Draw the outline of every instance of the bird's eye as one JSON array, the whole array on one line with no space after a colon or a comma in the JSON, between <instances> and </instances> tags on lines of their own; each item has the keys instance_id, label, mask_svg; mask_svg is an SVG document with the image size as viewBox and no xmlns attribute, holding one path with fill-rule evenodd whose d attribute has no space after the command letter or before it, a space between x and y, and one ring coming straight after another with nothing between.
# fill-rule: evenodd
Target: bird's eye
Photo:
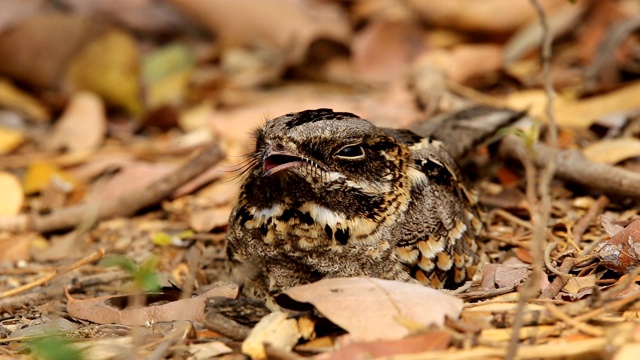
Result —
<instances>
[{"instance_id":1,"label":"bird's eye","mask_svg":"<svg viewBox=\"0 0 640 360\"><path fill-rule=\"evenodd\" d=\"M356 145L348 145L340 149L335 155L336 157L346 159L350 159L350 160L363 158L365 154L364 153L362 146L358 144L354 144Z\"/></svg>"}]
</instances>

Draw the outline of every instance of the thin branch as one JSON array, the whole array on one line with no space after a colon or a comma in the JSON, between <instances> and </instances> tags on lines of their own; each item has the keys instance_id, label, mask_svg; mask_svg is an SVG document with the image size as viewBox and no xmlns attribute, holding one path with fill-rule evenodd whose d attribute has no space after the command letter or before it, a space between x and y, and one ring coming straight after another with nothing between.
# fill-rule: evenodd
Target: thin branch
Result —
<instances>
[{"instance_id":1,"label":"thin branch","mask_svg":"<svg viewBox=\"0 0 640 360\"><path fill-rule=\"evenodd\" d=\"M557 165L556 177L566 181L582 185L587 188L614 196L618 196L627 198L640 199L640 174L607 164L597 163L586 159L581 152L574 150L553 150L543 144L536 144L534 149L535 163L540 166L545 164L553 157ZM500 147L500 155L507 158L521 159L526 156L527 150L521 139L511 135L503 138Z\"/></svg>"},{"instance_id":2,"label":"thin branch","mask_svg":"<svg viewBox=\"0 0 640 360\"><path fill-rule=\"evenodd\" d=\"M531 217L534 226L531 247L531 251L533 258L533 271L526 283L521 289L517 308L517 314L513 328L511 339L507 350L506 359L515 359L520 341L518 335L523 324L522 320L524 309L528 301L538 295L540 286L540 280L544 273L544 245L546 241L546 231L550 216L551 199L550 194L550 184L554 176L556 168L555 156L551 158L546 164L538 164L539 172L537 194L533 189L535 185L535 157L530 150L523 163L525 168L527 180L527 197L530 203ZM546 113L549 125L547 141L551 149L557 149L557 126L553 112L554 92L550 71L552 37L545 12L538 0L530 0L537 11L542 29L542 60L545 92L547 97L546 108Z\"/></svg>"},{"instance_id":3,"label":"thin branch","mask_svg":"<svg viewBox=\"0 0 640 360\"><path fill-rule=\"evenodd\" d=\"M71 228L83 223L92 223L102 220L122 216L129 216L141 209L152 205L171 195L175 190L220 161L224 156L220 148L215 144L205 149L197 156L172 173L141 190L129 193L114 199L105 201L86 203L76 206L64 208L47 215L21 215L14 217L0 217L0 229L14 232L23 231L47 232Z\"/></svg>"}]
</instances>

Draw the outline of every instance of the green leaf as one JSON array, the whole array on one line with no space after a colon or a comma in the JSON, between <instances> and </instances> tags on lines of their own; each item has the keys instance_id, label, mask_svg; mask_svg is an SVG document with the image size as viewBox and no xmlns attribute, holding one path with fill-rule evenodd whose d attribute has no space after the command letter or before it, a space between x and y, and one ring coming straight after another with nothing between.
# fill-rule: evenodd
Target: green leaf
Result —
<instances>
[{"instance_id":1,"label":"green leaf","mask_svg":"<svg viewBox=\"0 0 640 360\"><path fill-rule=\"evenodd\" d=\"M82 360L84 357L81 351L71 346L68 340L55 336L46 336L46 337L38 339L28 343L27 346L29 348L36 359L47 360Z\"/></svg>"},{"instance_id":2,"label":"green leaf","mask_svg":"<svg viewBox=\"0 0 640 360\"><path fill-rule=\"evenodd\" d=\"M99 262L100 266L108 267L115 266L119 267L123 270L133 276L138 270L138 266L133 259L126 257L118 255L112 255L106 257Z\"/></svg>"}]
</instances>

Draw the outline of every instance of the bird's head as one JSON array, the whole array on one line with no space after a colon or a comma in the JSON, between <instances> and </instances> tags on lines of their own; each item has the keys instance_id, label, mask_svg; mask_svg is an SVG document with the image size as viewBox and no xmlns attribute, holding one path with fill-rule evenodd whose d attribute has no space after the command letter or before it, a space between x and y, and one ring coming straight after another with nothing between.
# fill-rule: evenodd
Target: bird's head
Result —
<instances>
[{"instance_id":1,"label":"bird's head","mask_svg":"<svg viewBox=\"0 0 640 360\"><path fill-rule=\"evenodd\" d=\"M410 159L409 151L370 122L350 113L337 112L327 109L318 109L289 114L270 120L255 132L255 149L251 156L252 162L248 181L252 186L259 184L263 191L271 191L267 196L275 198L308 199L317 202L339 205L343 208L352 208L356 212L366 207L380 209L386 207L384 203L391 201L390 194L401 194L407 192L406 168Z\"/></svg>"}]
</instances>

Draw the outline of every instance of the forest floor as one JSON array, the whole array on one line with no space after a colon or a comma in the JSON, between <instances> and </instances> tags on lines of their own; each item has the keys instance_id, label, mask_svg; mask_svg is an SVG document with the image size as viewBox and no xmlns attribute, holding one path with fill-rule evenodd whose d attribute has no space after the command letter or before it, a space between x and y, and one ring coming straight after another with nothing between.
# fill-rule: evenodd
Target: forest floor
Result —
<instances>
[{"instance_id":1,"label":"forest floor","mask_svg":"<svg viewBox=\"0 0 640 360\"><path fill-rule=\"evenodd\" d=\"M202 1L192 0L120 1L34 0L0 2L0 275L0 358L75 359L242 359L247 357L277 359L485 359L634 358L640 349L640 227L637 201L640 197L640 8L638 1L494 0L477 1L321 0ZM460 122L451 114L480 105L497 114L508 109L527 113L512 129L499 132L465 158L463 167L478 189L487 214L483 242L491 261L477 280L454 294L363 278L321 282L287 292L289 306L264 318L256 304L225 303L239 291L225 272L225 238L229 214L239 194L239 170L252 145L251 131L267 119L300 110L326 108L354 113L380 126L415 129L439 116Z\"/></svg>"}]
</instances>

